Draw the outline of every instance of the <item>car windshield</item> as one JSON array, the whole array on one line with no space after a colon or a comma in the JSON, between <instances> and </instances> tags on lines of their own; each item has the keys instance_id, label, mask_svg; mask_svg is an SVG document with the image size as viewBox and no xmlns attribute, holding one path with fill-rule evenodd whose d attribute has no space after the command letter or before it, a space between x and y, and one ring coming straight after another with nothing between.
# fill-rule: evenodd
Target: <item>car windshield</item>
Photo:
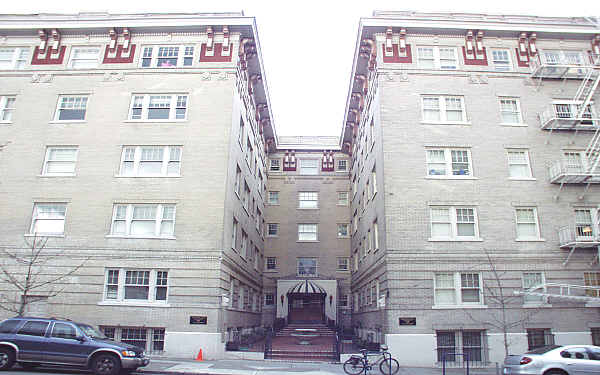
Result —
<instances>
[{"instance_id":1,"label":"car windshield","mask_svg":"<svg viewBox=\"0 0 600 375\"><path fill-rule=\"evenodd\" d=\"M107 337L102 333L93 327L89 325L85 324L77 324L77 325L88 337L100 339L107 339Z\"/></svg>"},{"instance_id":2,"label":"car windshield","mask_svg":"<svg viewBox=\"0 0 600 375\"><path fill-rule=\"evenodd\" d=\"M558 348L562 347L558 345L548 345L550 346L545 346L538 348L532 350L525 353L526 354L544 354L548 352L557 348Z\"/></svg>"}]
</instances>

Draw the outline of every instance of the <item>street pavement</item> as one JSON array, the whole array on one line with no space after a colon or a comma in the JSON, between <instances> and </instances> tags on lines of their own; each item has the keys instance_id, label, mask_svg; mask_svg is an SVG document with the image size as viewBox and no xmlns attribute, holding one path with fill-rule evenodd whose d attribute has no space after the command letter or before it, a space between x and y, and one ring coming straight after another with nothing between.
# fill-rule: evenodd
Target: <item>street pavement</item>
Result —
<instances>
[{"instance_id":1,"label":"street pavement","mask_svg":"<svg viewBox=\"0 0 600 375\"><path fill-rule=\"evenodd\" d=\"M137 370L138 374L195 375L295 375L299 374L310 375L330 375L345 374L342 363L299 362L254 360L227 360L195 361L187 359L152 359L149 365ZM442 368L423 368L405 367L401 365L400 370L396 375L442 375ZM469 375L496 375L496 368L470 369ZM466 369L446 369L446 375L461 375L466 374ZM382 375L377 367L368 373L374 375Z\"/></svg>"}]
</instances>

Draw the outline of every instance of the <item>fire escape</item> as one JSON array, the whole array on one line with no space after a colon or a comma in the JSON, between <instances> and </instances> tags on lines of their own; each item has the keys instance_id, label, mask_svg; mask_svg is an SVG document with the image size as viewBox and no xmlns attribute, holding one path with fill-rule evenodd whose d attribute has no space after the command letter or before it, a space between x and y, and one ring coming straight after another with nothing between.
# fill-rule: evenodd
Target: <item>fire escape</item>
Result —
<instances>
[{"instance_id":1,"label":"fire escape","mask_svg":"<svg viewBox=\"0 0 600 375\"><path fill-rule=\"evenodd\" d=\"M600 86L600 36L596 36L592 41L592 50L587 54L576 51L546 51L538 54L533 45L533 54L529 42L529 63L532 79L538 79L540 85L543 80L562 80L565 88L568 82L579 81L579 86L572 99L567 101L554 101L539 117L541 129L546 130L551 134L554 130L579 132L584 131L591 136L585 151L565 152L560 159L548 165L549 183L560 184L559 195L565 184L576 184L584 186L582 197L586 194L591 184L600 184L600 118L593 109L593 98ZM567 265L576 249L596 249L597 253L591 264L598 262L600 253L600 207L575 209L575 224L559 228L559 247L569 251L563 265ZM545 298L551 297L596 304L600 304L600 286L584 286L550 283L543 282L530 288L514 292L518 295L538 296Z\"/></svg>"}]
</instances>

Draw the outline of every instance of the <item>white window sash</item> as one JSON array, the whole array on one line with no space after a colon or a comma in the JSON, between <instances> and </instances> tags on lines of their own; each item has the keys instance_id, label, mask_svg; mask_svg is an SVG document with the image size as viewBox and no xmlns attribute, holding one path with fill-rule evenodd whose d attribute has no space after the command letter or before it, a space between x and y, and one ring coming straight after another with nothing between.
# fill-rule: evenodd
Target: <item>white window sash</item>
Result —
<instances>
[{"instance_id":1,"label":"white window sash","mask_svg":"<svg viewBox=\"0 0 600 375\"><path fill-rule=\"evenodd\" d=\"M509 178L513 179L532 178L532 173L530 161L529 156L529 151L525 149L507 149L507 159L509 170ZM526 172L526 176L511 176L511 166L518 166L525 167ZM525 160L522 162L515 162L510 160L510 153L524 153Z\"/></svg>"},{"instance_id":2,"label":"white window sash","mask_svg":"<svg viewBox=\"0 0 600 375\"><path fill-rule=\"evenodd\" d=\"M508 97L500 97L499 100L499 104L501 116L501 123L504 124L523 124L523 119L521 109L520 101L518 98ZM502 100L507 101L515 101L516 107L515 111L505 111L502 106ZM516 115L517 119L517 122L510 122L504 121L504 113L515 115Z\"/></svg>"},{"instance_id":3,"label":"white window sash","mask_svg":"<svg viewBox=\"0 0 600 375\"><path fill-rule=\"evenodd\" d=\"M483 296L483 291L482 274L475 272L443 272L439 273L435 273L433 278L434 282L434 306L477 306L484 305ZM476 274L478 277L478 287L462 287L462 274ZM467 302L463 301L462 294L462 290L478 290L478 302ZM452 275L452 286L446 286L442 287L437 285L437 275L446 274ZM439 299L437 291L452 291L454 303L442 303Z\"/></svg>"},{"instance_id":4,"label":"white window sash","mask_svg":"<svg viewBox=\"0 0 600 375\"><path fill-rule=\"evenodd\" d=\"M174 145L165 146L160 145L155 146L150 145L148 146L123 146L122 150L119 176L126 177L173 177L180 176L182 155L182 146L172 146ZM160 174L153 174L143 173L141 170L140 164L145 162L141 160L142 156L142 152L145 147L152 148L162 148L162 157ZM132 161L126 161L125 158L129 148L135 148L134 155L133 166L130 173L126 172L125 162L129 163ZM177 173L169 174L169 163L178 163ZM171 150L178 150L179 160L171 159Z\"/></svg>"},{"instance_id":5,"label":"white window sash","mask_svg":"<svg viewBox=\"0 0 600 375\"><path fill-rule=\"evenodd\" d=\"M44 163L42 171L42 175L47 176L75 176L75 171L76 165L78 158L78 147L67 147L53 146L51 147L47 147L45 157ZM73 150L74 154L72 160L51 160L50 156L53 150L57 150L58 149L69 150ZM51 163L54 163L67 165L72 164L72 172L49 172L48 168Z\"/></svg>"},{"instance_id":6,"label":"white window sash","mask_svg":"<svg viewBox=\"0 0 600 375\"><path fill-rule=\"evenodd\" d=\"M318 225L316 224L298 224L298 241L314 241L318 240Z\"/></svg>"},{"instance_id":7,"label":"white window sash","mask_svg":"<svg viewBox=\"0 0 600 375\"><path fill-rule=\"evenodd\" d=\"M189 95L185 93L164 94L160 93L153 93L149 94L133 94L131 98L128 121L145 122L165 122L186 121L188 114L190 105L189 100ZM149 119L150 99L153 96L170 96L169 109L169 115L168 119ZM178 99L181 96L186 98L185 115L184 119L177 119ZM135 101L135 97L143 97L140 119L133 119L133 113Z\"/></svg>"},{"instance_id":8,"label":"white window sash","mask_svg":"<svg viewBox=\"0 0 600 375\"><path fill-rule=\"evenodd\" d=\"M29 57L29 47L0 47L0 50L8 51L12 50L11 56L0 60L0 70L20 70L24 68L28 61Z\"/></svg>"},{"instance_id":9,"label":"white window sash","mask_svg":"<svg viewBox=\"0 0 600 375\"><path fill-rule=\"evenodd\" d=\"M12 123L12 119L16 108L16 96L0 96L0 123Z\"/></svg>"},{"instance_id":10,"label":"white window sash","mask_svg":"<svg viewBox=\"0 0 600 375\"><path fill-rule=\"evenodd\" d=\"M432 235L431 239L438 240L460 241L461 240L479 240L478 213L476 207L464 206L430 206L430 232ZM474 236L458 236L458 224L469 224L466 222L458 222L457 209L472 209L473 213ZM451 237L433 237L433 223L446 223L450 224ZM433 217L432 212L433 209L449 209L449 220L447 223L446 221L442 222L433 221Z\"/></svg>"},{"instance_id":11,"label":"white window sash","mask_svg":"<svg viewBox=\"0 0 600 375\"><path fill-rule=\"evenodd\" d=\"M490 57L495 71L512 71L513 69L510 50L502 49L491 49L490 52ZM507 58L505 59L496 59L494 56L494 52L504 52L502 56Z\"/></svg>"},{"instance_id":12,"label":"white window sash","mask_svg":"<svg viewBox=\"0 0 600 375\"><path fill-rule=\"evenodd\" d=\"M54 117L54 121L65 122L78 122L85 121L87 114L87 110L89 103L89 95L60 95L58 99L57 105ZM82 108L77 108L84 111L84 117L82 120L76 119L78 120L70 120L60 119L61 110L68 110L61 107L65 98L73 98L78 99L76 98L85 99L85 103Z\"/></svg>"},{"instance_id":13,"label":"white window sash","mask_svg":"<svg viewBox=\"0 0 600 375\"><path fill-rule=\"evenodd\" d=\"M467 148L426 148L426 173L427 177L432 178L451 178L455 179L466 178L473 178L473 174L472 159L471 150ZM452 151L461 152L466 151L468 160L468 173L464 174L454 174L453 170ZM428 167L432 164L442 164L442 161L431 160L430 156L428 151L444 151L445 174L430 174L431 169Z\"/></svg>"},{"instance_id":14,"label":"white window sash","mask_svg":"<svg viewBox=\"0 0 600 375\"><path fill-rule=\"evenodd\" d=\"M517 240L540 240L540 235L539 220L536 207L517 207L514 212L515 218L515 222L517 226ZM529 226L533 225L536 233L532 236L519 236L520 228L519 230L519 225L524 226L526 225ZM532 211L533 218L533 222L525 221L519 221L518 212L519 210L523 210Z\"/></svg>"},{"instance_id":15,"label":"white window sash","mask_svg":"<svg viewBox=\"0 0 600 375\"><path fill-rule=\"evenodd\" d=\"M64 235L64 231L66 222L67 210L67 203L49 203L41 202L34 204L31 224L30 229L30 234L37 234L49 236L60 236ZM63 215L59 215L44 217L39 212L41 206L49 206L61 206L63 210ZM40 232L35 231L37 226L38 226L38 222L51 222L55 223L54 225L62 227L60 231Z\"/></svg>"},{"instance_id":16,"label":"white window sash","mask_svg":"<svg viewBox=\"0 0 600 375\"><path fill-rule=\"evenodd\" d=\"M459 64L457 50L455 47L435 46L418 46L417 49L417 59L421 68L424 64L420 61L425 61L425 60L433 62L434 69L441 70L454 70L458 69ZM452 50L453 59L442 59L441 49L447 49ZM433 53L433 57L428 57L426 58L420 55L420 48L432 49ZM454 61L453 65L448 64L448 61Z\"/></svg>"},{"instance_id":17,"label":"white window sash","mask_svg":"<svg viewBox=\"0 0 600 375\"><path fill-rule=\"evenodd\" d=\"M163 69L168 68L180 68L185 66L190 67L194 65L194 57L196 49L194 45L172 45L168 44L166 45L143 45L141 49L142 53L139 59L139 67L144 69L155 68L159 68ZM158 55L161 47L178 47L177 64L174 66L159 66L158 64L159 58L168 58L166 57L159 57ZM145 48L152 48L151 61L150 66L144 67L143 62L145 57L143 56ZM192 57L192 65L184 65L185 57ZM190 55L186 55L186 47L192 47L194 54Z\"/></svg>"},{"instance_id":18,"label":"white window sash","mask_svg":"<svg viewBox=\"0 0 600 375\"><path fill-rule=\"evenodd\" d=\"M103 300L105 301L123 303L142 303L165 304L167 303L169 298L170 280L171 276L169 271L166 269L141 269L119 268L109 268L105 270ZM126 275L127 271L149 272L148 295L148 299L125 299L125 288L128 286L134 286L137 284L126 284ZM117 271L118 276L117 291L117 298L107 298L108 287L116 284L108 284L108 276L110 271ZM158 285L158 272L167 272L167 285ZM156 300L156 292L158 288L166 288L166 300Z\"/></svg>"},{"instance_id":19,"label":"white window sash","mask_svg":"<svg viewBox=\"0 0 600 375\"><path fill-rule=\"evenodd\" d=\"M440 123L459 124L468 123L466 112L464 97L462 96L444 95L440 96L430 95L422 95L421 98L422 122L429 123ZM439 113L440 121L426 119L426 113L425 98L438 98ZM447 107L446 99L459 99L461 108L460 109L462 120L448 120L448 112L454 112L454 110Z\"/></svg>"},{"instance_id":20,"label":"white window sash","mask_svg":"<svg viewBox=\"0 0 600 375\"><path fill-rule=\"evenodd\" d=\"M71 48L70 59L68 66L73 69L84 69L97 68L100 62L101 48L98 46L74 46ZM76 57L77 53L84 50L88 50L89 55L86 54L84 57ZM95 55L93 55L89 52L95 50Z\"/></svg>"},{"instance_id":21,"label":"white window sash","mask_svg":"<svg viewBox=\"0 0 600 375\"><path fill-rule=\"evenodd\" d=\"M118 203L113 205L113 211L111 227L111 235L119 237L142 238L175 238L176 210L176 205L172 204L122 204ZM154 233L149 235L132 234L131 229L133 221L154 221ZM140 206L154 206L155 208L154 219L133 219L134 208ZM173 233L166 235L161 235L161 228L163 223L167 223L172 222ZM120 206L126 206L126 214L124 219L117 219L118 207ZM173 207L173 212L172 219L166 219L163 217L166 206ZM115 222L124 222L125 226L124 233L116 233Z\"/></svg>"}]
</instances>

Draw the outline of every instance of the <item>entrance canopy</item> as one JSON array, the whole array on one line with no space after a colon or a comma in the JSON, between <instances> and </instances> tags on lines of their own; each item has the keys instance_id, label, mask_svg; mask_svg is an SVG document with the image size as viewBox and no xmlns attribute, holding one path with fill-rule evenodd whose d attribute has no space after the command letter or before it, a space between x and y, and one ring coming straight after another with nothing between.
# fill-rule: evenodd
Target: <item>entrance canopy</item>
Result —
<instances>
[{"instance_id":1,"label":"entrance canopy","mask_svg":"<svg viewBox=\"0 0 600 375\"><path fill-rule=\"evenodd\" d=\"M327 294L325 289L315 282L307 280L305 280L296 283L288 289L287 294Z\"/></svg>"}]
</instances>

